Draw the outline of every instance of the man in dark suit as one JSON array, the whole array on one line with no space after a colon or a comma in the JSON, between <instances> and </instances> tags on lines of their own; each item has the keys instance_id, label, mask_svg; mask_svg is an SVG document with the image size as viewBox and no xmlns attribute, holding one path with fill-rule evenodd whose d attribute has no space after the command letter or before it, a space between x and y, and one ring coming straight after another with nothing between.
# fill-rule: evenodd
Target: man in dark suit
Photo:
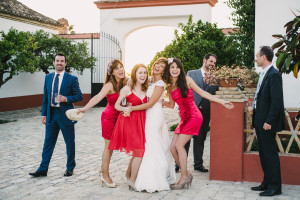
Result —
<instances>
[{"instance_id":1,"label":"man in dark suit","mask_svg":"<svg viewBox=\"0 0 300 200\"><path fill-rule=\"evenodd\" d=\"M282 75L271 64L274 54L272 50L269 46L262 46L257 53L255 61L256 61L258 67L262 67L263 72L261 72L253 104L253 123L258 139L259 153L261 165L264 175L263 182L258 186L250 188L256 191L262 191L259 196L272 196L281 194L281 172L276 140L275 141L276 133L286 128L285 127L285 119L283 98Z\"/></svg>"},{"instance_id":2,"label":"man in dark suit","mask_svg":"<svg viewBox=\"0 0 300 200\"><path fill-rule=\"evenodd\" d=\"M210 115L210 104L209 100L201 97L200 95L193 91L194 99L196 105L197 105L203 116L203 120L202 125L199 132L199 135L193 137L193 142L194 164L194 169L204 173L209 171L203 165L203 161L204 141L206 140L207 132L209 131ZM206 77L210 70L215 67L217 57L213 54L206 54L203 59L203 64L201 68L194 70L188 71L187 75L191 77L200 88L214 95L218 88L217 86L212 86L206 83ZM189 140L185 146L187 153L189 152L190 142ZM175 168L177 172L179 169L177 164Z\"/></svg>"},{"instance_id":3,"label":"man in dark suit","mask_svg":"<svg viewBox=\"0 0 300 200\"><path fill-rule=\"evenodd\" d=\"M68 110L74 108L73 103L81 101L83 98L79 85L77 77L76 77L65 72L65 67L67 63L67 57L62 53L57 53L54 58L53 63L55 67L55 72L48 74L45 78L42 111L42 123L46 125L46 131L41 164L37 171L29 174L34 177L47 176L47 173L49 165L57 139L59 131L61 130L66 144L67 156L67 162L66 169L64 176L73 176L73 170L76 166L75 159L75 137L74 126L75 122L68 119L65 113Z\"/></svg>"}]
</instances>

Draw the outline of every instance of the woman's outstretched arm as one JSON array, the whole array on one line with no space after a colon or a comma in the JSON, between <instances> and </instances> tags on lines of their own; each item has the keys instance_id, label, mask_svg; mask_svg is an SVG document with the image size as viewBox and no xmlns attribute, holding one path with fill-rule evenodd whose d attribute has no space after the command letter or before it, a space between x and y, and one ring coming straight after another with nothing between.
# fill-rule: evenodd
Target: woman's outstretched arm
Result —
<instances>
[{"instance_id":1,"label":"woman's outstretched arm","mask_svg":"<svg viewBox=\"0 0 300 200\"><path fill-rule=\"evenodd\" d=\"M227 109L231 109L235 107L234 106L231 102L221 99L218 98L203 90L199 87L196 84L193 80L193 79L187 76L186 77L188 86L194 90L197 93L204 98L217 103L221 104L227 108Z\"/></svg>"},{"instance_id":2,"label":"woman's outstretched arm","mask_svg":"<svg viewBox=\"0 0 300 200\"><path fill-rule=\"evenodd\" d=\"M83 108L78 108L79 112L85 113L87 111L91 108L95 106L98 103L112 90L113 90L113 86L112 83L109 82L105 84L102 88L100 92L91 99L90 100Z\"/></svg>"}]
</instances>

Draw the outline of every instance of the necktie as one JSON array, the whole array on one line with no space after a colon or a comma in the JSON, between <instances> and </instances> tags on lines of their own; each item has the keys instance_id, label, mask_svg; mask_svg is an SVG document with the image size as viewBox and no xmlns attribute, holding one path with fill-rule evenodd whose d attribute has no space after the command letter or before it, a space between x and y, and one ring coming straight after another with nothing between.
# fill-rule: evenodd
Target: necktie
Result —
<instances>
[{"instance_id":1,"label":"necktie","mask_svg":"<svg viewBox=\"0 0 300 200\"><path fill-rule=\"evenodd\" d=\"M53 105L57 105L56 101L55 103L55 98L57 97L58 93L59 79L59 75L61 74L56 74L53 87L52 103Z\"/></svg>"},{"instance_id":2,"label":"necktie","mask_svg":"<svg viewBox=\"0 0 300 200\"><path fill-rule=\"evenodd\" d=\"M206 80L207 75L205 71L204 73L204 83L207 83Z\"/></svg>"},{"instance_id":3,"label":"necktie","mask_svg":"<svg viewBox=\"0 0 300 200\"><path fill-rule=\"evenodd\" d=\"M257 108L256 107L257 96L261 86L263 78L264 72L261 72L259 78L259 80L257 86L255 95L253 105L253 109Z\"/></svg>"}]
</instances>

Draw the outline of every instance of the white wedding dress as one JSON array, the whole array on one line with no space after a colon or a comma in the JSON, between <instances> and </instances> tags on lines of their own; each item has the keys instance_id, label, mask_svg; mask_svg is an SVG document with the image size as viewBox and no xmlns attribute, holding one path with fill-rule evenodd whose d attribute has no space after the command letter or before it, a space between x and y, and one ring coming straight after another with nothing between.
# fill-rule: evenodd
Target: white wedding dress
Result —
<instances>
[{"instance_id":1,"label":"white wedding dress","mask_svg":"<svg viewBox=\"0 0 300 200\"><path fill-rule=\"evenodd\" d=\"M170 145L170 140L167 125L165 121L163 111L162 104L163 94L153 107L146 110L145 133L146 140L145 147L145 151L142 162L140 166L137 178L135 183L135 187L137 191L146 191L151 193L157 191L170 190L170 185L176 182L176 175L174 166L174 162L173 158L169 149ZM146 94L149 99L152 96L155 86L160 86L165 87L165 83L161 80L160 80L150 86L149 87Z\"/></svg>"}]
</instances>

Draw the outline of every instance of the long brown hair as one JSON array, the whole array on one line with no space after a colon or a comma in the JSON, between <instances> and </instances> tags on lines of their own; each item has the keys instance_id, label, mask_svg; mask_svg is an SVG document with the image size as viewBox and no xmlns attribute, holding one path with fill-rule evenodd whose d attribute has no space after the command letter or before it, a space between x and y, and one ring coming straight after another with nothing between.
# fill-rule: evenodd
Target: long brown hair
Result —
<instances>
[{"instance_id":1,"label":"long brown hair","mask_svg":"<svg viewBox=\"0 0 300 200\"><path fill-rule=\"evenodd\" d=\"M120 90L126 85L126 79L125 75L124 78L119 81L121 82L118 83L114 75L112 74L114 70L115 69L117 68L119 64L124 68L124 76L125 74L125 69L123 63L118 59L111 59L107 65L106 72L106 74L104 84L111 82L113 86L114 91L119 94Z\"/></svg>"},{"instance_id":2,"label":"long brown hair","mask_svg":"<svg viewBox=\"0 0 300 200\"><path fill-rule=\"evenodd\" d=\"M147 67L143 64L136 64L133 68L131 72L131 79L132 81L131 90L133 90L135 86L137 81L136 74L138 69L142 67L146 69L147 75L147 77L145 81L142 85L142 91L146 91L148 88L148 75L149 77Z\"/></svg>"},{"instance_id":3,"label":"long brown hair","mask_svg":"<svg viewBox=\"0 0 300 200\"><path fill-rule=\"evenodd\" d=\"M176 82L176 86L180 89L182 97L186 98L189 90L187 83L186 76L181 62L180 59L176 58L170 58L170 63L168 59L168 64L164 71L164 78L166 83L171 84L172 82L170 71L170 65L174 62L175 62L180 70L180 73Z\"/></svg>"}]
</instances>

